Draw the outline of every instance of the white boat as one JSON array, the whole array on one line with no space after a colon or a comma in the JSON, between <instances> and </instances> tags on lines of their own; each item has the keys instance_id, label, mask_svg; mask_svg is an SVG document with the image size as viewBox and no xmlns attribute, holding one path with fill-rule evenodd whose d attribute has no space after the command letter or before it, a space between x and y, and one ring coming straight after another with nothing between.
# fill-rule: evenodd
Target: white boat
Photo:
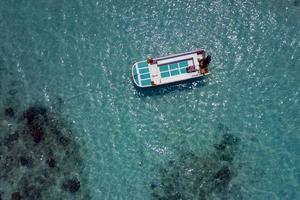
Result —
<instances>
[{"instance_id":1,"label":"white boat","mask_svg":"<svg viewBox=\"0 0 300 200\"><path fill-rule=\"evenodd\" d=\"M169 84L173 83L201 77L209 74L207 67L210 61L210 56L206 56L206 53L204 49L198 49L196 50L187 52L163 57L155 58L149 58L146 60L134 63L132 67L131 74L133 81L136 86L144 88L149 87L153 87L161 85Z\"/></svg>"}]
</instances>

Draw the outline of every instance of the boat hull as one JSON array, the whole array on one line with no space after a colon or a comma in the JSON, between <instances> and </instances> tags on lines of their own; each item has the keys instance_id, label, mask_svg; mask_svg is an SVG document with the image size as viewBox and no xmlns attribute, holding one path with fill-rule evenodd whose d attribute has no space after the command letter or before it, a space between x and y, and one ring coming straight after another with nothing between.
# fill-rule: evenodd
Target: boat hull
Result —
<instances>
[{"instance_id":1,"label":"boat hull","mask_svg":"<svg viewBox=\"0 0 300 200\"><path fill-rule=\"evenodd\" d=\"M194 79L202 77L210 73L200 73L200 68L198 60L205 59L205 53L204 49L198 49L198 50L167 56L158 58L154 58L150 60L146 60L134 63L132 67L131 72L132 78L134 83L137 87L146 88L180 82Z\"/></svg>"}]
</instances>

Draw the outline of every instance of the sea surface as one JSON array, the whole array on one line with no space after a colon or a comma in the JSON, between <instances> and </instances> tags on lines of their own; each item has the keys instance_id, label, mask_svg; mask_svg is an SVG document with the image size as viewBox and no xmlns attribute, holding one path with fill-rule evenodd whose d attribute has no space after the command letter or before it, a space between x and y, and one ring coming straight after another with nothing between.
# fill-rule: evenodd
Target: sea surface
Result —
<instances>
[{"instance_id":1,"label":"sea surface","mask_svg":"<svg viewBox=\"0 0 300 200\"><path fill-rule=\"evenodd\" d=\"M4 0L0 3L0 129L1 138L0 167L2 171L10 165L17 168L0 175L0 199L9 199L14 191L24 199L91 199L95 200L184 199L250 199L254 200L279 199L295 200L300 198L300 7L300 0L209 0L205 1L189 0L133 0L129 1L117 0L78 0L72 1L60 0L28 1ZM156 57L193 50L202 47L212 56L209 76L197 81L148 90L137 90L130 79L130 68L134 62L143 60L148 56ZM34 133L29 134L37 125L29 125L29 115L45 126L49 120L44 115L46 109L59 122L60 132L70 129L72 156L60 157L63 150L48 142L48 132L44 134L41 141L30 141ZM75 171L81 187L72 192L70 186L62 186L67 174L71 175ZM45 175L48 168L43 159L49 154L58 161L53 169L63 170ZM31 165L23 160L19 161L19 154L31 151ZM14 131L18 132L19 139L7 139ZM31 173L44 181L31 180ZM34 183L29 189L24 186L27 182ZM51 148L51 153L45 153L44 148ZM41 115L46 121L41 123Z\"/></svg>"}]
</instances>

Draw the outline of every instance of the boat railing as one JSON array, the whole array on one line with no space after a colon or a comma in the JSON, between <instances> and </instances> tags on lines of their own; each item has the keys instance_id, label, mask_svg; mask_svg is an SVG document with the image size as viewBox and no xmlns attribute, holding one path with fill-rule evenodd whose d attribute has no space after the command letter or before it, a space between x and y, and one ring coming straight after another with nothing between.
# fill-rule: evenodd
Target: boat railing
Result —
<instances>
[{"instance_id":1,"label":"boat railing","mask_svg":"<svg viewBox=\"0 0 300 200\"><path fill-rule=\"evenodd\" d=\"M173 58L182 56L191 54L198 53L200 54L205 52L206 51L202 48L199 49L183 53L176 54L168 56L158 58L154 58L153 61L156 62L161 60Z\"/></svg>"}]
</instances>

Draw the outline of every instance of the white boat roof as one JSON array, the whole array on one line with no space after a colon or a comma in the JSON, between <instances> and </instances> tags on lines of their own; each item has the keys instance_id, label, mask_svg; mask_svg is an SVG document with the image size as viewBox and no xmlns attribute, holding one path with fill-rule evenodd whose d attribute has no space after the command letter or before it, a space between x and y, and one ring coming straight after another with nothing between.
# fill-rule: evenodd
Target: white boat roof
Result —
<instances>
[{"instance_id":1,"label":"white boat roof","mask_svg":"<svg viewBox=\"0 0 300 200\"><path fill-rule=\"evenodd\" d=\"M198 58L203 59L205 55L204 54L205 51L202 48L197 50L184 53L167 56L153 59L153 64L148 64L146 60L138 62L133 65L132 70L133 79L136 85L140 87L150 87L158 85L162 85L175 82L182 81L199 77L204 75L200 74ZM194 66L197 71L188 73L186 68L190 66Z\"/></svg>"}]
</instances>

